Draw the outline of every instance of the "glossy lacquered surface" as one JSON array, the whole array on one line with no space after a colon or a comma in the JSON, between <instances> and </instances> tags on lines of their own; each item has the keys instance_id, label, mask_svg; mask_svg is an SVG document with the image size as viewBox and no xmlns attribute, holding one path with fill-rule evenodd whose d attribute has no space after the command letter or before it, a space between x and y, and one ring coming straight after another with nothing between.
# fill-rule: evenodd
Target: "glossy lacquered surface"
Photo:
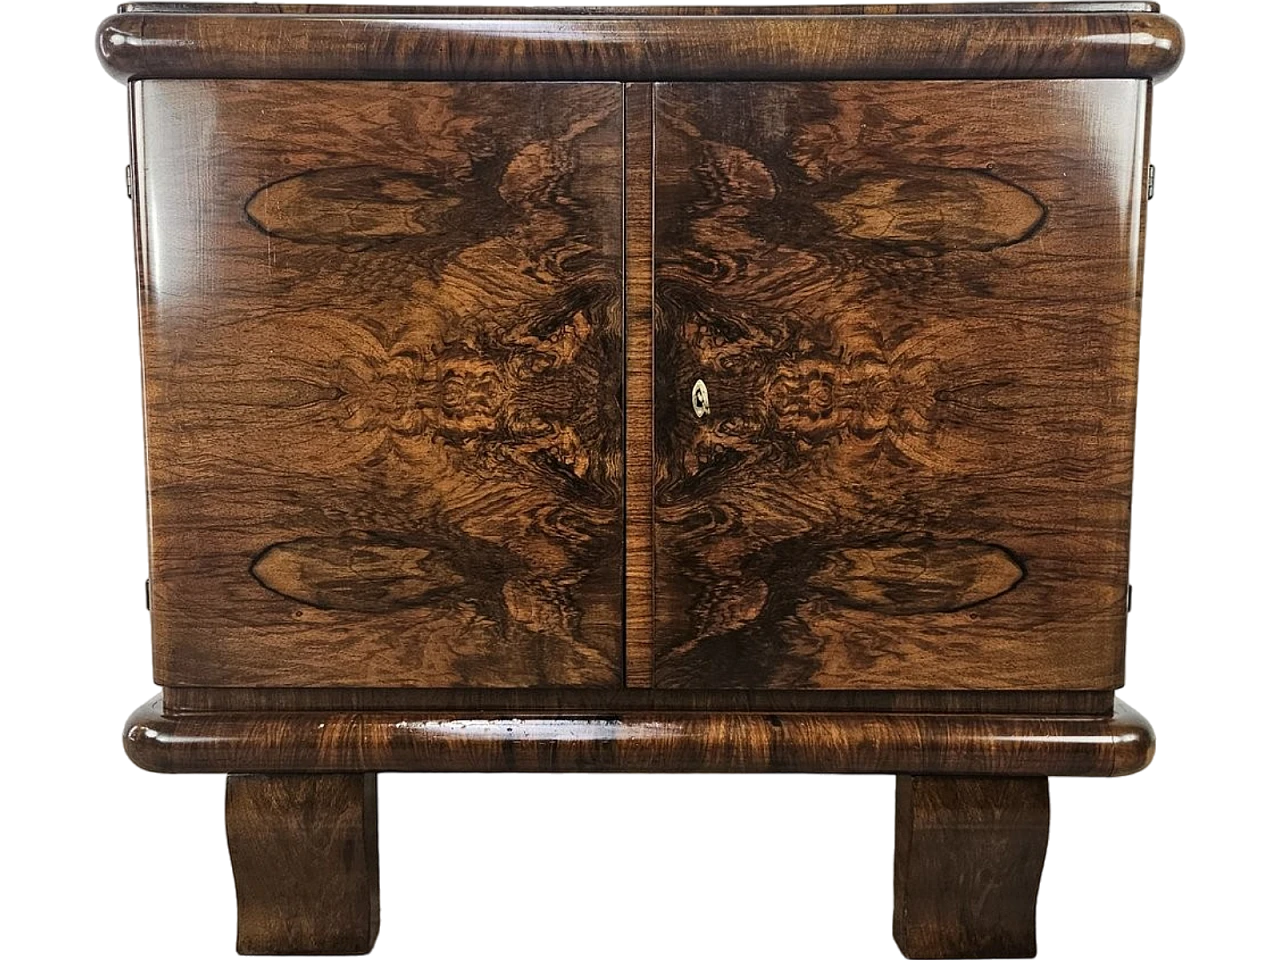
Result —
<instances>
[{"instance_id":1,"label":"glossy lacquered surface","mask_svg":"<svg viewBox=\"0 0 1280 960\"><path fill-rule=\"evenodd\" d=\"M692 16L837 16L950 14L956 16L999 14L1017 15L1061 13L1160 13L1160 3L1138 0L1098 0L1094 2L1057 2L1046 0L1042 2L996 2L962 3L783 5L769 6L660 5L644 6L555 7L443 6L268 3L143 2L119 4L117 13L215 13L383 15L419 18L488 18L523 15L533 18Z\"/></svg>"},{"instance_id":2,"label":"glossy lacquered surface","mask_svg":"<svg viewBox=\"0 0 1280 960\"><path fill-rule=\"evenodd\" d=\"M138 709L125 726L124 743L133 762L156 772L691 772L898 773L1009 776L1119 776L1137 772L1151 762L1155 737L1145 718L1117 700L1114 714L1107 718L845 713L783 714L684 712L592 716L524 717L503 713L333 712L166 714L160 697Z\"/></svg>"},{"instance_id":3,"label":"glossy lacquered surface","mask_svg":"<svg viewBox=\"0 0 1280 960\"><path fill-rule=\"evenodd\" d=\"M157 680L166 686L665 687L676 689L1109 690L1121 684L1149 83L1141 80L772 84L481 84L289 81L142 81L133 86L142 331L151 493L152 605ZM709 388L710 412L689 407L694 382Z\"/></svg>"},{"instance_id":4,"label":"glossy lacquered surface","mask_svg":"<svg viewBox=\"0 0 1280 960\"><path fill-rule=\"evenodd\" d=\"M1175 69L1182 54L1182 33L1171 18L1125 5L1087 12L982 13L958 15L949 8L903 16L882 13L780 16L578 16L521 11L485 16L345 13L131 12L109 17L100 28L97 53L105 67L116 79L169 78L418 79L517 80L540 79L657 81L668 80L927 78L1045 78L1104 77L1162 79Z\"/></svg>"},{"instance_id":5,"label":"glossy lacquered surface","mask_svg":"<svg viewBox=\"0 0 1280 960\"><path fill-rule=\"evenodd\" d=\"M656 591L653 667L655 687L939 688L959 673L981 689L1106 689L1122 683L1140 296L1140 231L1145 205L1146 81L659 84L655 86L654 455ZM693 408L689 391L699 383L709 392L710 410Z\"/></svg>"},{"instance_id":6,"label":"glossy lacquered surface","mask_svg":"<svg viewBox=\"0 0 1280 960\"><path fill-rule=\"evenodd\" d=\"M267 81L146 81L133 85L141 317L150 494L152 619L156 675L163 683L238 686L619 686L623 680L622 87L618 84L433 84Z\"/></svg>"},{"instance_id":7,"label":"glossy lacquered surface","mask_svg":"<svg viewBox=\"0 0 1280 960\"><path fill-rule=\"evenodd\" d=\"M155 676L165 691L127 721L125 751L144 770L229 774L226 817L243 954L363 953L378 932L377 772L705 772L898 774L893 933L907 957L1005 957L1035 953L1035 905L1048 831L1048 776L1126 776L1151 762L1156 740L1147 721L1113 696L1123 679L1130 493L1151 88L1179 64L1182 32L1154 3L1088 3L578 10L131 3L101 25L97 53L110 74L129 83L147 445Z\"/></svg>"}]
</instances>

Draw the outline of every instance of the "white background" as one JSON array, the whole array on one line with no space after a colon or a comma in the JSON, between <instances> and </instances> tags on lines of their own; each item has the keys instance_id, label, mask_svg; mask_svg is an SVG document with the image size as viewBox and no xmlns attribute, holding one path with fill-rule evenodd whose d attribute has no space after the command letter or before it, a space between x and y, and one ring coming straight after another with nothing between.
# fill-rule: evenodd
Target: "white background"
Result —
<instances>
[{"instance_id":1,"label":"white background","mask_svg":"<svg viewBox=\"0 0 1280 960\"><path fill-rule=\"evenodd\" d=\"M1131 569L1135 592L1124 697L1154 721L1161 742L1150 770L1125 780L1053 780L1053 826L1039 909L1041 958L1273 957L1277 804L1273 739L1277 657L1277 358L1276 47L1280 18L1267 3L1167 0L1189 37L1182 69L1156 91L1153 156L1160 174L1149 216ZM110 0L15 4L4 12L3 342L4 518L2 650L9 726L4 735L3 951L8 958L172 955L191 960L234 956L234 894L222 827L223 777L147 775L128 763L118 741L125 716L152 693L143 582L146 575L143 457L130 216L122 172L127 159L125 92L95 62L92 36ZM376 957L504 958L891 958L892 778L756 776L381 776L382 927Z\"/></svg>"}]
</instances>

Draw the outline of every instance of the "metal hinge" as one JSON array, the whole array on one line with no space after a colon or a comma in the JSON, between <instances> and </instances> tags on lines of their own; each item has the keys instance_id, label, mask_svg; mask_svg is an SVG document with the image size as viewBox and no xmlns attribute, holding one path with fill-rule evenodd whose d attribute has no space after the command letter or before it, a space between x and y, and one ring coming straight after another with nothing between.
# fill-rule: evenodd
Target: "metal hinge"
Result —
<instances>
[{"instance_id":1,"label":"metal hinge","mask_svg":"<svg viewBox=\"0 0 1280 960\"><path fill-rule=\"evenodd\" d=\"M1132 607L1133 589L1132 584L1129 584L1127 588L1126 609L1126 613L1132 612Z\"/></svg>"},{"instance_id":2,"label":"metal hinge","mask_svg":"<svg viewBox=\"0 0 1280 960\"><path fill-rule=\"evenodd\" d=\"M1154 198L1156 169L1154 164L1150 164L1148 168L1147 177L1147 200L1151 200Z\"/></svg>"},{"instance_id":3,"label":"metal hinge","mask_svg":"<svg viewBox=\"0 0 1280 960\"><path fill-rule=\"evenodd\" d=\"M148 673L152 672L151 653L151 577L143 577L142 584L142 669Z\"/></svg>"},{"instance_id":4,"label":"metal hinge","mask_svg":"<svg viewBox=\"0 0 1280 960\"><path fill-rule=\"evenodd\" d=\"M131 164L127 164L125 168L125 176L126 194L128 198L132 200L134 195L133 182L133 172Z\"/></svg>"}]
</instances>

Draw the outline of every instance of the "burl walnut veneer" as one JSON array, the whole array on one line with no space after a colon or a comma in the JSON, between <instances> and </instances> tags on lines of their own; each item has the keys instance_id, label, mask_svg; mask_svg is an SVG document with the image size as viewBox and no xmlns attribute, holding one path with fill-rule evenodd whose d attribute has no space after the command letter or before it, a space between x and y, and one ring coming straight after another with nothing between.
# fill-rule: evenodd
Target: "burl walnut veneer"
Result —
<instances>
[{"instance_id":1,"label":"burl walnut veneer","mask_svg":"<svg viewBox=\"0 0 1280 960\"><path fill-rule=\"evenodd\" d=\"M228 773L227 821L244 953L363 953L378 932L376 774L381 771L665 771L886 773L898 775L894 935L908 957L1011 957L1035 953L1034 906L1048 836L1048 776L1117 776L1143 769L1155 747L1150 725L1113 696L1123 680L1130 497L1151 90L1180 60L1182 33L1153 3L551 10L129 3L100 27L97 50L108 72L128 83L149 486L150 599L157 698L129 718L125 748L147 770Z\"/></svg>"}]
</instances>

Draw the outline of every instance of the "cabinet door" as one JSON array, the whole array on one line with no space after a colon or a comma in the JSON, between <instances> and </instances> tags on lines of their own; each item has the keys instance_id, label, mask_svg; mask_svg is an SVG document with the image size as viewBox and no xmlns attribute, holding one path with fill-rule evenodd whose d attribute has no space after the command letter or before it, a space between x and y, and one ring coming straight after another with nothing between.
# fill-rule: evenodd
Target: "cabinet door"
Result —
<instances>
[{"instance_id":1,"label":"cabinet door","mask_svg":"<svg viewBox=\"0 0 1280 960\"><path fill-rule=\"evenodd\" d=\"M659 84L655 96L655 684L660 687L1106 689L1120 685L1126 610L1127 548L1138 333L1147 85L1138 81Z\"/></svg>"},{"instance_id":2,"label":"cabinet door","mask_svg":"<svg viewBox=\"0 0 1280 960\"><path fill-rule=\"evenodd\" d=\"M621 447L621 91L617 84L143 81L132 87L151 523L151 596L157 681L171 686L600 686L620 683L622 582Z\"/></svg>"}]
</instances>

